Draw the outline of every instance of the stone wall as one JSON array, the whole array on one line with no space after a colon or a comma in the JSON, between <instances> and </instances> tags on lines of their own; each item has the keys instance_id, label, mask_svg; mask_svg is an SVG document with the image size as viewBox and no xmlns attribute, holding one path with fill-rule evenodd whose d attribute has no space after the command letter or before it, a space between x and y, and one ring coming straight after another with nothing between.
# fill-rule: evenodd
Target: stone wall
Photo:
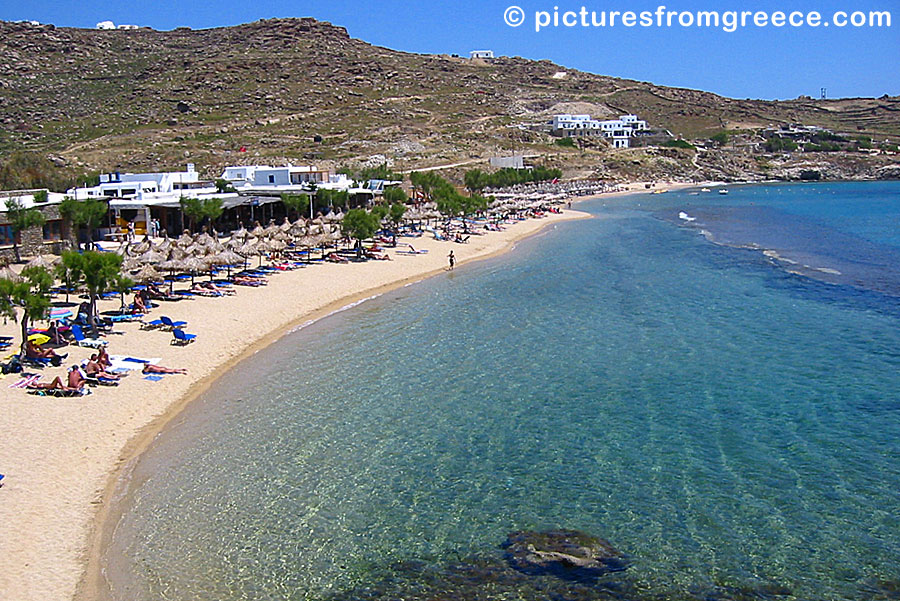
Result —
<instances>
[{"instance_id":1,"label":"stone wall","mask_svg":"<svg viewBox=\"0 0 900 601\"><path fill-rule=\"evenodd\" d=\"M59 255L64 250L76 247L75 237L76 234L60 216L58 204L48 204L47 206L37 206L48 222L56 222L61 220L61 235L59 240L45 241L43 237L43 227L30 228L20 233L19 254L23 257L30 257L39 254L54 254ZM1 245L0 250L0 259L16 260L13 245ZM0 212L0 225L8 225L9 221L6 212Z\"/></svg>"}]
</instances>

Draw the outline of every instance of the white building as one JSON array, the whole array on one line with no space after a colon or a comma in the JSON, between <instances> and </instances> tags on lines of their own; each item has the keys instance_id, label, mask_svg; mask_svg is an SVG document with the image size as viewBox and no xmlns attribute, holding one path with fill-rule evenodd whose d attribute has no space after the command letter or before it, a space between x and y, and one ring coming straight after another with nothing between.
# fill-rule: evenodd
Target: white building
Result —
<instances>
[{"instance_id":1,"label":"white building","mask_svg":"<svg viewBox=\"0 0 900 601\"><path fill-rule=\"evenodd\" d=\"M114 23L111 21L103 21L96 24L96 29L105 30L113 30L116 28Z\"/></svg>"},{"instance_id":2,"label":"white building","mask_svg":"<svg viewBox=\"0 0 900 601\"><path fill-rule=\"evenodd\" d=\"M648 130L648 126L646 121L638 119L636 115L622 115L619 119L602 121L591 119L590 115L574 115L563 114L554 116L552 124L552 133L569 137L576 136L599 136L612 140L614 148L628 148L630 139L635 132Z\"/></svg>"},{"instance_id":3,"label":"white building","mask_svg":"<svg viewBox=\"0 0 900 601\"><path fill-rule=\"evenodd\" d=\"M182 196L197 196L207 193L217 193L215 186L212 182L201 181L192 164L188 164L185 172L131 173L115 173L101 174L99 186L68 189L67 194L78 200L93 198L118 198L136 200L150 200L173 195L176 199Z\"/></svg>"},{"instance_id":4,"label":"white building","mask_svg":"<svg viewBox=\"0 0 900 601\"><path fill-rule=\"evenodd\" d=\"M333 176L327 169L319 169L314 166L295 166L289 165L281 167L255 165L257 166L242 166L226 167L221 177L230 182L238 191L243 188L296 187L311 183L318 185L330 182Z\"/></svg>"},{"instance_id":5,"label":"white building","mask_svg":"<svg viewBox=\"0 0 900 601\"><path fill-rule=\"evenodd\" d=\"M494 54L492 50L474 50L470 52L470 59L494 59Z\"/></svg>"}]
</instances>

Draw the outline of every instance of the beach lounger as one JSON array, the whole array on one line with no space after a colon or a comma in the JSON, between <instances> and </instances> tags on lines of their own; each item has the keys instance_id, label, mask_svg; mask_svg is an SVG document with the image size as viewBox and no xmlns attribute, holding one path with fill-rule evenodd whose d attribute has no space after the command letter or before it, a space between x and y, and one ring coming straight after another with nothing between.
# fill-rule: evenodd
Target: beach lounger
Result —
<instances>
[{"instance_id":1,"label":"beach lounger","mask_svg":"<svg viewBox=\"0 0 900 601\"><path fill-rule=\"evenodd\" d=\"M5 477L5 475L4 474L0 474L0 487L4 486L2 481Z\"/></svg>"},{"instance_id":2,"label":"beach lounger","mask_svg":"<svg viewBox=\"0 0 900 601\"><path fill-rule=\"evenodd\" d=\"M33 395L40 396L69 397L85 396L92 393L90 390L84 387L75 390L52 388L36 388L28 387L28 393Z\"/></svg>"},{"instance_id":3,"label":"beach lounger","mask_svg":"<svg viewBox=\"0 0 900 601\"><path fill-rule=\"evenodd\" d=\"M97 348L107 345L109 343L104 340L90 339L86 338L80 326L74 323L71 327L71 332L75 342L79 346Z\"/></svg>"},{"instance_id":4,"label":"beach lounger","mask_svg":"<svg viewBox=\"0 0 900 601\"><path fill-rule=\"evenodd\" d=\"M141 329L149 330L151 329L155 329L163 327L164 323L161 319L154 319L154 320L147 322L142 321L141 325Z\"/></svg>"},{"instance_id":5,"label":"beach lounger","mask_svg":"<svg viewBox=\"0 0 900 601\"><path fill-rule=\"evenodd\" d=\"M160 320L162 321L163 327L168 328L172 330L181 328L187 325L187 321L174 321L170 318L166 316L160 316Z\"/></svg>"},{"instance_id":6,"label":"beach lounger","mask_svg":"<svg viewBox=\"0 0 900 601\"><path fill-rule=\"evenodd\" d=\"M182 346L190 343L194 341L198 337L194 334L185 333L182 329L176 328L172 330L173 334L173 339L171 344L182 345Z\"/></svg>"}]
</instances>

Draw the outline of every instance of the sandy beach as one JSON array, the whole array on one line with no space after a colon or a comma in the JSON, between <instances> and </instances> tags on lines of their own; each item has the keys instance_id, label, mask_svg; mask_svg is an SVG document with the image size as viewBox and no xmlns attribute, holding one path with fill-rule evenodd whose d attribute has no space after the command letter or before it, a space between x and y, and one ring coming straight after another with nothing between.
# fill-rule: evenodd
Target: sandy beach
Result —
<instances>
[{"instance_id":1,"label":"sandy beach","mask_svg":"<svg viewBox=\"0 0 900 601\"><path fill-rule=\"evenodd\" d=\"M198 335L196 342L183 347L171 346L172 334L164 331L142 331L137 322L120 324L108 337L110 354L159 359L162 366L188 368L188 375L167 375L156 381L146 380L138 370L129 374L118 387L96 387L89 396L74 398L38 397L8 386L20 378L10 374L3 379L0 411L4 441L0 450L0 472L7 475L0 493L0 520L4 524L0 538L0 598L22 601L45 601L96 598L103 588L97 561L102 544L102 524L120 471L182 407L231 366L306 321L317 319L350 303L429 276L446 272L447 254L452 248L459 263L486 258L511 248L515 242L557 222L587 215L573 210L516 223L501 232L472 237L467 245L439 242L426 237L414 239L415 246L430 252L413 256L392 254L392 261L315 265L270 276L268 287L237 287L237 295L221 298L198 298L162 304L149 317L164 315L189 322L186 331ZM69 345L65 366L88 358L92 350ZM65 373L65 367L43 369L43 382ZM18 336L18 326L10 321L0 327L2 334ZM100 311L117 308L119 300L101 301Z\"/></svg>"}]
</instances>

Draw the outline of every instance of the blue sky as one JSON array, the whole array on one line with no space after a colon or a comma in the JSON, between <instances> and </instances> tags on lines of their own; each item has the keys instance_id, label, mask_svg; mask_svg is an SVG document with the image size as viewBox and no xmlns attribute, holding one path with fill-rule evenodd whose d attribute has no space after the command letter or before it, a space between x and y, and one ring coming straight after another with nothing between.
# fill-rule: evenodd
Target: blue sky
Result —
<instances>
[{"instance_id":1,"label":"blue sky","mask_svg":"<svg viewBox=\"0 0 900 601\"><path fill-rule=\"evenodd\" d=\"M374 44L411 52L467 55L473 49L492 49L496 54L551 60L569 68L668 85L706 90L737 98L794 98L801 94L817 97L824 86L829 97L900 95L900 0L744 1L722 0L607 0L566 2L562 0L461 0L435 3L388 0L370 2L339 0L286 1L282 0L218 0L214 2L175 0L144 1L6 0L0 4L0 20L30 19L59 26L92 27L99 21L143 25L164 30L182 26L202 28L232 25L265 18L310 16L346 27L352 36ZM729 33L720 28L650 27L548 27L535 32L536 12L586 11L656 11L660 4L673 11L818 11L828 22L836 11L891 11L891 27L875 28L833 27L745 27ZM504 21L504 11L511 5L521 6L526 18L520 27L509 27Z\"/></svg>"}]
</instances>

